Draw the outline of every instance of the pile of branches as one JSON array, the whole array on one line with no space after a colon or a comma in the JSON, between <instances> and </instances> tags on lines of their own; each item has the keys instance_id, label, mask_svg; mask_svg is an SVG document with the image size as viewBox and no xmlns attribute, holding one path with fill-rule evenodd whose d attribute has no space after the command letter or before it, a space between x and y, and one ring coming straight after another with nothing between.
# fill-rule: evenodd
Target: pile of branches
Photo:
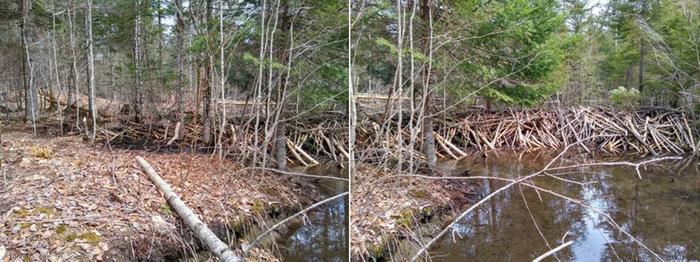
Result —
<instances>
[{"instance_id":1,"label":"pile of branches","mask_svg":"<svg viewBox=\"0 0 700 262\"><path fill-rule=\"evenodd\" d=\"M257 126L251 121L246 121L236 118L231 118L227 123L219 139L222 124L214 122L211 127L211 138L209 143L205 143L203 139L203 125L191 123L184 124L168 119L163 119L155 122L139 123L127 120L122 120L117 124L104 125L104 129L100 130L99 142L111 145L160 151L186 148L199 151L214 151L223 148L223 155L244 160L251 160L255 151L261 157L267 154L269 158L273 148L273 142L264 143L267 141L274 141L274 133L261 122ZM289 162L308 166L318 164L320 159L338 161L347 160L347 128L342 120L334 117L308 119L291 122L286 125L286 142Z\"/></svg>"},{"instance_id":2,"label":"pile of branches","mask_svg":"<svg viewBox=\"0 0 700 262\"><path fill-rule=\"evenodd\" d=\"M478 150L485 153L492 150L505 149L526 150L530 149L563 148L571 144L578 143L582 149L589 153L596 151L614 154L626 152L634 152L644 155L674 154L679 155L696 152L698 147L691 118L683 112L655 108L631 112L623 112L601 107L574 107L566 108L524 110L510 110L490 113L482 112L467 112L459 115L438 117L434 118L435 126L434 138L436 146L436 153L439 157L456 159L466 156L468 151ZM377 158L403 158L424 159L421 153L422 139L420 123L411 132L410 123L402 123L402 130L397 132L398 121L396 117L382 123L365 118L360 123L358 130L359 151Z\"/></svg>"}]
</instances>

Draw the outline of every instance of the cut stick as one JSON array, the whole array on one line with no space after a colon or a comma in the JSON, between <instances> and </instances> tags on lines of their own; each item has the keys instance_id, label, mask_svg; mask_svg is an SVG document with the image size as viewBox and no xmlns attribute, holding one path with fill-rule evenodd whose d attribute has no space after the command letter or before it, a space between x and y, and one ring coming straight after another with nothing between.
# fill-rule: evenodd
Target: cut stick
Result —
<instances>
[{"instance_id":1,"label":"cut stick","mask_svg":"<svg viewBox=\"0 0 700 262\"><path fill-rule=\"evenodd\" d=\"M179 139L180 135L180 131L181 123L179 122L177 122L175 128L173 137L168 141L166 145L168 145L168 146L175 142L175 140ZM167 127L166 129L166 138L167 136Z\"/></svg>"},{"instance_id":2,"label":"cut stick","mask_svg":"<svg viewBox=\"0 0 700 262\"><path fill-rule=\"evenodd\" d=\"M291 146L302 156L306 158L314 165L318 165L320 163L317 161L309 155L300 147L295 144L290 140L287 137L287 143Z\"/></svg>"},{"instance_id":3,"label":"cut stick","mask_svg":"<svg viewBox=\"0 0 700 262\"><path fill-rule=\"evenodd\" d=\"M309 165L299 154L296 150L292 142L288 139L287 139L286 143L288 147L290 152L294 155L294 157L298 160L305 166L309 166Z\"/></svg>"},{"instance_id":4,"label":"cut stick","mask_svg":"<svg viewBox=\"0 0 700 262\"><path fill-rule=\"evenodd\" d=\"M644 141L644 139L638 132L634 127L632 123L630 118L629 117L625 123L627 128L629 132L631 132L636 140L650 153L654 156L658 156L658 153L651 148L649 144Z\"/></svg>"},{"instance_id":5,"label":"cut stick","mask_svg":"<svg viewBox=\"0 0 700 262\"><path fill-rule=\"evenodd\" d=\"M456 146L446 139L439 134L435 133L435 134L438 138L439 139L443 141L447 147L449 147L452 151L456 152L462 156L467 156L467 154L458 148Z\"/></svg>"},{"instance_id":6,"label":"cut stick","mask_svg":"<svg viewBox=\"0 0 700 262\"><path fill-rule=\"evenodd\" d=\"M458 159L458 157L452 153L452 151L446 146L441 138L442 138L439 134L435 133L436 142L442 147L444 151L454 159Z\"/></svg>"},{"instance_id":7,"label":"cut stick","mask_svg":"<svg viewBox=\"0 0 700 262\"><path fill-rule=\"evenodd\" d=\"M154 184L158 189L191 231L197 236L199 240L203 242L208 249L212 252L222 261L228 262L237 261L242 261L242 259L238 256L205 225L191 209L190 210L172 189L168 183L161 178L145 159L137 155L136 159L138 163Z\"/></svg>"}]
</instances>

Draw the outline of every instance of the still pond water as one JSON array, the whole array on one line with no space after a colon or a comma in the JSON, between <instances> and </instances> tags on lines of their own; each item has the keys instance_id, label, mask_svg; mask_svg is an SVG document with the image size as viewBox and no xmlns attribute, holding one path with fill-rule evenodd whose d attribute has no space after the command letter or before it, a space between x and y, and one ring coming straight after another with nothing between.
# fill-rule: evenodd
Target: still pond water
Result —
<instances>
[{"instance_id":1,"label":"still pond water","mask_svg":"<svg viewBox=\"0 0 700 262\"><path fill-rule=\"evenodd\" d=\"M574 244L562 250L546 261L654 261L655 257L612 226L604 216L579 205L546 193L523 187L522 191L516 186L496 196L463 219L456 227L454 238L448 233L430 252L433 261L529 261L565 242L574 240ZM560 178L586 183L582 185L547 177L533 180L536 185L583 201L589 206L607 214L625 230L635 236L666 261L700 261L700 183L699 162L692 160L662 162L641 169L642 179L639 179L633 167L611 167L577 170ZM495 176L510 178L528 175L544 167L551 156L528 154L501 153L485 159L477 157L442 163L456 173L470 170L470 175ZM581 157L567 159L564 164L626 160L631 161L640 160L633 158L604 158L586 159ZM491 180L480 181L482 190L481 195L485 196L507 183Z\"/></svg>"},{"instance_id":2,"label":"still pond water","mask_svg":"<svg viewBox=\"0 0 700 262\"><path fill-rule=\"evenodd\" d=\"M281 236L277 242L281 261L321 261L338 262L347 261L348 240L348 210L347 197L342 197L318 207L309 212L304 221L299 220L289 226L287 232ZM323 198L328 198L348 191L347 182L326 179L314 181ZM326 164L305 169L301 168L292 169L292 171L316 175L342 177L346 177L347 171L339 169L335 164Z\"/></svg>"}]
</instances>

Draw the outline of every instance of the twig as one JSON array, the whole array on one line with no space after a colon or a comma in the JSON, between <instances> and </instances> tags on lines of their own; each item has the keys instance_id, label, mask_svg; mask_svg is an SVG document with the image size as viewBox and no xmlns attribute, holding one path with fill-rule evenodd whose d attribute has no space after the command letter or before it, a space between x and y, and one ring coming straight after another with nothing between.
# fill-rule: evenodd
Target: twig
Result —
<instances>
[{"instance_id":1,"label":"twig","mask_svg":"<svg viewBox=\"0 0 700 262\"><path fill-rule=\"evenodd\" d=\"M328 179L337 180L341 181L348 182L348 179L339 177L329 176L313 175L301 173L284 171L282 170L272 168L258 167L248 167L235 172L236 173L241 173L246 171L255 170L269 171L272 172L286 175L290 175L306 177L322 179Z\"/></svg>"},{"instance_id":2,"label":"twig","mask_svg":"<svg viewBox=\"0 0 700 262\"><path fill-rule=\"evenodd\" d=\"M549 251L534 259L533 262L538 262L551 255L567 247L572 244L573 244L573 241L569 241Z\"/></svg>"}]
</instances>

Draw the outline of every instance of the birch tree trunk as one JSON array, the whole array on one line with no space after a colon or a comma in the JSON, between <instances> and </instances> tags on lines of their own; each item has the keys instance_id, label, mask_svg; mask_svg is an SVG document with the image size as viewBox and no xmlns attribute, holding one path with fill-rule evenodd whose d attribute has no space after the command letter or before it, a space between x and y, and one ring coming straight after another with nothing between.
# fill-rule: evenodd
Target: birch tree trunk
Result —
<instances>
[{"instance_id":1,"label":"birch tree trunk","mask_svg":"<svg viewBox=\"0 0 700 262\"><path fill-rule=\"evenodd\" d=\"M89 108L92 119L92 127L90 135L90 142L94 143L96 137L97 119L97 112L95 100L95 78L94 57L93 48L92 25L92 0L87 0L87 9L85 25L86 27L87 52L88 72L89 103Z\"/></svg>"},{"instance_id":2,"label":"birch tree trunk","mask_svg":"<svg viewBox=\"0 0 700 262\"><path fill-rule=\"evenodd\" d=\"M242 261L242 259L238 256L205 225L191 209L188 208L184 202L180 199L167 182L163 180L149 164L141 157L137 155L136 159L138 163L160 192L162 192L165 198L178 215L185 223L187 226L197 237L201 241L206 245L208 249L214 253L221 261L229 262L234 261Z\"/></svg>"},{"instance_id":3,"label":"birch tree trunk","mask_svg":"<svg viewBox=\"0 0 700 262\"><path fill-rule=\"evenodd\" d=\"M71 66L69 79L66 86L67 92L67 103L66 107L70 108L74 106L76 101L75 90L75 86L77 83L76 67L74 58L75 56L74 38L72 18L72 11L73 7L72 4L72 0L68 0L68 4L66 9L69 31L69 40L71 55Z\"/></svg>"}]
</instances>

